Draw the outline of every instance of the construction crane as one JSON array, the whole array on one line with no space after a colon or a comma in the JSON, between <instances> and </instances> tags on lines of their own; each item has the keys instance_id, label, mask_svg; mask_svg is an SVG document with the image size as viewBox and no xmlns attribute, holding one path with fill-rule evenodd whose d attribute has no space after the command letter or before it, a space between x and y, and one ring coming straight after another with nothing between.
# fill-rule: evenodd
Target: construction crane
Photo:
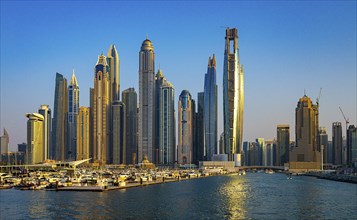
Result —
<instances>
[{"instance_id":1,"label":"construction crane","mask_svg":"<svg viewBox=\"0 0 357 220\"><path fill-rule=\"evenodd\" d=\"M319 103L321 96L322 92L322 88L320 88L319 94L316 100L317 107L319 107Z\"/></svg>"},{"instance_id":2,"label":"construction crane","mask_svg":"<svg viewBox=\"0 0 357 220\"><path fill-rule=\"evenodd\" d=\"M349 118L346 118L346 117L341 107L339 107L340 110L344 118L346 125L346 132L348 130Z\"/></svg>"}]
</instances>

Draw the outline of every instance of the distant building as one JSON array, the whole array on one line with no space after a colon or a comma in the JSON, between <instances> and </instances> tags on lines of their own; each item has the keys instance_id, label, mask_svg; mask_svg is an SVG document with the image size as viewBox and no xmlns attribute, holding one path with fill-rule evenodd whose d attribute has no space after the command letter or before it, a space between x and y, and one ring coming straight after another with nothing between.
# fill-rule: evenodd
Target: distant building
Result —
<instances>
[{"instance_id":1,"label":"distant building","mask_svg":"<svg viewBox=\"0 0 357 220\"><path fill-rule=\"evenodd\" d=\"M318 130L319 126L318 115L318 105L314 105L309 97L308 98L305 94L299 101L295 110L296 119L295 124L296 128L295 129L296 147L294 147L290 154L290 169L299 172L299 171L314 170L321 170L321 158L318 143Z\"/></svg>"},{"instance_id":2,"label":"distant building","mask_svg":"<svg viewBox=\"0 0 357 220\"><path fill-rule=\"evenodd\" d=\"M122 92L122 100L126 107L126 138L125 136L126 142L126 164L134 164L138 163L137 158L137 94L134 88L130 88L125 90Z\"/></svg>"},{"instance_id":3,"label":"distant building","mask_svg":"<svg viewBox=\"0 0 357 220\"><path fill-rule=\"evenodd\" d=\"M249 150L250 142L244 141L246 142L243 142L242 158L242 165L245 166L249 166Z\"/></svg>"},{"instance_id":4,"label":"distant building","mask_svg":"<svg viewBox=\"0 0 357 220\"><path fill-rule=\"evenodd\" d=\"M243 138L243 123L244 101L244 72L243 67L240 62L238 44L238 30L235 28L231 29L227 28L226 30L225 45L223 79L223 106L225 147L225 152L228 156L229 161L233 161L236 154L241 154Z\"/></svg>"},{"instance_id":5,"label":"distant building","mask_svg":"<svg viewBox=\"0 0 357 220\"><path fill-rule=\"evenodd\" d=\"M348 157L348 165L351 166L355 168L357 168L357 129L354 125L350 125L347 132L347 139Z\"/></svg>"},{"instance_id":6,"label":"distant building","mask_svg":"<svg viewBox=\"0 0 357 220\"><path fill-rule=\"evenodd\" d=\"M89 93L90 91L90 101L89 124L89 152L90 158L92 158L90 162L94 162L94 135L95 137L94 130L94 88L90 88Z\"/></svg>"},{"instance_id":7,"label":"distant building","mask_svg":"<svg viewBox=\"0 0 357 220\"><path fill-rule=\"evenodd\" d=\"M77 133L76 138L77 136L76 147L76 160L82 160L90 158L90 108L81 106L79 108L77 122Z\"/></svg>"},{"instance_id":8,"label":"distant building","mask_svg":"<svg viewBox=\"0 0 357 220\"><path fill-rule=\"evenodd\" d=\"M9 136L7 131L4 127L4 132L3 136L0 137L0 156L1 157L2 154L7 154L9 151ZM1 158L0 158L0 162L1 162Z\"/></svg>"},{"instance_id":9,"label":"distant building","mask_svg":"<svg viewBox=\"0 0 357 220\"><path fill-rule=\"evenodd\" d=\"M51 110L49 107L49 105L41 105L38 111L38 113L42 115L44 117L43 126L44 126L43 129L44 134L43 135L44 141L43 139L44 149L44 160L51 159L52 159L51 156L50 152L52 147L51 146L51 135L52 137L51 128L51 120L52 122L51 114Z\"/></svg>"},{"instance_id":10,"label":"distant building","mask_svg":"<svg viewBox=\"0 0 357 220\"><path fill-rule=\"evenodd\" d=\"M266 149L266 161L267 166L275 166L276 162L276 141L274 140L265 141Z\"/></svg>"},{"instance_id":11,"label":"distant building","mask_svg":"<svg viewBox=\"0 0 357 220\"><path fill-rule=\"evenodd\" d=\"M112 157L107 159L111 162L109 163L118 164L126 164L126 111L126 107L124 103L120 101L114 101L112 105L112 111L111 109L112 114L111 119L112 117L112 134L112 148L113 152L112 153Z\"/></svg>"},{"instance_id":12,"label":"distant building","mask_svg":"<svg viewBox=\"0 0 357 220\"><path fill-rule=\"evenodd\" d=\"M209 57L207 71L205 75L204 92L204 135L205 141L204 141L206 153L205 152L207 160L212 160L213 154L218 154L217 139L217 95L216 72L216 62L215 55L211 56L213 57Z\"/></svg>"},{"instance_id":13,"label":"distant building","mask_svg":"<svg viewBox=\"0 0 357 220\"><path fill-rule=\"evenodd\" d=\"M342 157L343 159L342 152L342 146L343 142L342 137L342 129L341 122L334 122L332 125L332 136L333 154L333 164L336 165L342 165Z\"/></svg>"},{"instance_id":14,"label":"distant building","mask_svg":"<svg viewBox=\"0 0 357 220\"><path fill-rule=\"evenodd\" d=\"M170 82L166 81L160 86L159 107L159 116L160 120L159 129L159 164L169 164L171 165L175 163L176 145L176 137L175 133L176 129L175 118L175 104L174 87Z\"/></svg>"},{"instance_id":15,"label":"distant building","mask_svg":"<svg viewBox=\"0 0 357 220\"><path fill-rule=\"evenodd\" d=\"M267 152L264 138L257 138L256 140L256 144L258 147L258 165L263 166L267 166Z\"/></svg>"},{"instance_id":16,"label":"distant building","mask_svg":"<svg viewBox=\"0 0 357 220\"><path fill-rule=\"evenodd\" d=\"M152 43L148 38L142 42L140 53L139 51L139 103L138 126L138 161L143 161L145 154L149 161L153 162L155 152L155 138L157 134L155 134L155 68L155 56L154 49Z\"/></svg>"},{"instance_id":17,"label":"distant building","mask_svg":"<svg viewBox=\"0 0 357 220\"><path fill-rule=\"evenodd\" d=\"M8 165L24 165L25 163L25 153L23 152L9 152L1 155L1 164Z\"/></svg>"},{"instance_id":18,"label":"distant building","mask_svg":"<svg viewBox=\"0 0 357 220\"><path fill-rule=\"evenodd\" d=\"M27 113L26 116L28 118L27 125L27 148L26 163L29 164L35 164L43 162L45 160L44 155L44 151L43 134L44 136L43 128L44 118L41 114L35 113L29 114L31 113Z\"/></svg>"},{"instance_id":19,"label":"distant building","mask_svg":"<svg viewBox=\"0 0 357 220\"><path fill-rule=\"evenodd\" d=\"M290 129L289 125L277 125L277 138L276 161L276 166L284 166L284 163L288 163L289 161L289 156L290 136Z\"/></svg>"},{"instance_id":20,"label":"distant building","mask_svg":"<svg viewBox=\"0 0 357 220\"><path fill-rule=\"evenodd\" d=\"M320 127L319 132L319 147L323 152L323 163L328 163L329 152L328 148L329 146L328 139L328 135L325 127Z\"/></svg>"},{"instance_id":21,"label":"distant building","mask_svg":"<svg viewBox=\"0 0 357 220\"><path fill-rule=\"evenodd\" d=\"M107 62L109 66L109 102L111 103L117 100L120 100L120 62L118 53L116 48L114 44L112 44L108 50L107 57Z\"/></svg>"},{"instance_id":22,"label":"distant building","mask_svg":"<svg viewBox=\"0 0 357 220\"><path fill-rule=\"evenodd\" d=\"M94 90L93 98L94 103L93 112L93 131L94 135L93 140L93 161L98 163L103 164L107 163L108 156L107 154L111 153L109 148L110 142L110 115L109 84L109 67L107 64L106 58L103 54L98 57L97 65L95 65Z\"/></svg>"},{"instance_id":23,"label":"distant building","mask_svg":"<svg viewBox=\"0 0 357 220\"><path fill-rule=\"evenodd\" d=\"M23 144L18 144L18 152L22 152L26 153L27 145L26 143L21 143Z\"/></svg>"},{"instance_id":24,"label":"distant building","mask_svg":"<svg viewBox=\"0 0 357 220\"><path fill-rule=\"evenodd\" d=\"M192 163L193 151L193 124L195 108L194 100L192 99L191 95L188 90L183 90L179 96L178 109L178 164L188 164Z\"/></svg>"},{"instance_id":25,"label":"distant building","mask_svg":"<svg viewBox=\"0 0 357 220\"><path fill-rule=\"evenodd\" d=\"M204 140L205 136L204 135L204 92L198 92L197 95L197 111L195 114L195 145L193 149L194 154L193 159L193 161L196 165L200 161L206 160L205 159L206 152L205 154Z\"/></svg>"},{"instance_id":26,"label":"distant building","mask_svg":"<svg viewBox=\"0 0 357 220\"><path fill-rule=\"evenodd\" d=\"M160 107L161 97L161 88L164 83L166 83L166 79L161 69L160 68L155 76L155 119L154 123L155 131L154 143L153 154L152 162L157 163L161 162L160 158L160 154L162 157L162 152L160 152L160 131L161 127L160 124L162 120L162 118L160 118L161 111Z\"/></svg>"},{"instance_id":27,"label":"distant building","mask_svg":"<svg viewBox=\"0 0 357 220\"><path fill-rule=\"evenodd\" d=\"M79 92L80 92L77 80L75 75L74 70L73 70L70 83L68 87L68 137L67 148L65 158L66 156L66 160L72 161L76 160L76 154L77 154L76 150L77 144L76 145L77 136L76 138L77 133L76 128L77 130L77 120L79 108Z\"/></svg>"},{"instance_id":28,"label":"distant building","mask_svg":"<svg viewBox=\"0 0 357 220\"><path fill-rule=\"evenodd\" d=\"M67 123L68 105L68 101L67 96L68 98L67 80L62 74L56 73L55 87L54 104L54 109L52 128L52 150L52 154L50 158L53 158L60 161L65 161L65 147L66 143Z\"/></svg>"}]
</instances>

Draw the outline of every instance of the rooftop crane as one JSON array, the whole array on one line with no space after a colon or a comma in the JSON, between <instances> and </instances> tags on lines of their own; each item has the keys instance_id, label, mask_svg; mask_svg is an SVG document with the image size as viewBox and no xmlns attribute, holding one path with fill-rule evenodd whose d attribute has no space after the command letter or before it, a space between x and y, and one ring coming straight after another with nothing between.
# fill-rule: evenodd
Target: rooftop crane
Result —
<instances>
[{"instance_id":1,"label":"rooftop crane","mask_svg":"<svg viewBox=\"0 0 357 220\"><path fill-rule=\"evenodd\" d=\"M349 118L346 118L346 117L341 107L339 107L340 110L344 118L346 125L346 130L347 132L349 122Z\"/></svg>"},{"instance_id":2,"label":"rooftop crane","mask_svg":"<svg viewBox=\"0 0 357 220\"><path fill-rule=\"evenodd\" d=\"M319 107L319 101L321 97L322 92L322 88L320 88L319 95L316 100L317 107Z\"/></svg>"}]
</instances>

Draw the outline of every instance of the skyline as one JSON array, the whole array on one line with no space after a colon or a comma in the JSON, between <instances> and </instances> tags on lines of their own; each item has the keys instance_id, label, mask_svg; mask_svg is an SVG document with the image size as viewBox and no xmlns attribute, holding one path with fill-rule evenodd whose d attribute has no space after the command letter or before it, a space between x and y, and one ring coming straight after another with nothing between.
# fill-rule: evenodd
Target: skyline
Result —
<instances>
[{"instance_id":1,"label":"skyline","mask_svg":"<svg viewBox=\"0 0 357 220\"><path fill-rule=\"evenodd\" d=\"M48 104L53 112L53 102L56 72L62 73L68 80L74 67L80 89L80 106L89 106L89 88L93 87L94 69L98 55L105 53L111 44L116 44L120 61L120 92L132 86L138 93L139 65L139 51L146 34L153 44L156 58L156 67L160 67L175 89L175 104L182 90L187 89L197 103L197 92L203 92L204 78L207 68L207 57L215 54L217 63L218 109L218 138L223 130L223 67L225 27L221 29L222 25L238 29L238 44L241 62L244 66L245 78L245 104L243 141L251 141L261 137L270 140L276 136L276 128L278 124L289 124L291 141L295 139L295 110L298 101L305 93L315 102L321 86L322 94L320 102L320 126L326 127L329 141L332 137L332 123L336 121L342 122L343 133L345 137L345 124L339 109L339 105L350 120L350 124L356 124L356 2L225 2L226 6L218 2L186 2L160 3L161 13L148 13L158 5L140 2L105 2L108 12L104 21L94 16L95 10L101 4L91 1L84 7L78 2L39 2L24 3L14 2L1 2L1 119L0 128L6 128L10 137L10 150L14 151L19 143L26 142L26 120L25 113L37 111L41 104ZM120 23L110 30L107 22L111 20ZM95 25L102 25L106 28L97 28L105 34L95 34ZM142 26L142 19L153 25ZM74 13L82 8L80 17ZM40 17L53 15L45 21ZM235 14L230 13L235 8L239 11ZM199 14L202 10L208 14ZM43 6L48 10L40 10ZM32 7L27 12L26 7ZM187 80L190 76L194 80ZM173 25L167 26L170 21ZM29 73L35 76L29 77Z\"/></svg>"}]
</instances>

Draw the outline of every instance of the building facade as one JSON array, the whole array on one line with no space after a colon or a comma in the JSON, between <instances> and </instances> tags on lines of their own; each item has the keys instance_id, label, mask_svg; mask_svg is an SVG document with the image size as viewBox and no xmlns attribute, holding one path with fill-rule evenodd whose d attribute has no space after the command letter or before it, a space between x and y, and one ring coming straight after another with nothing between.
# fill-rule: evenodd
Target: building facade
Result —
<instances>
[{"instance_id":1,"label":"building facade","mask_svg":"<svg viewBox=\"0 0 357 220\"><path fill-rule=\"evenodd\" d=\"M112 119L113 126L112 127L112 157L109 158L110 162L110 163L117 164L126 164L126 111L126 107L124 103L118 100L113 102L111 107Z\"/></svg>"},{"instance_id":2,"label":"building facade","mask_svg":"<svg viewBox=\"0 0 357 220\"><path fill-rule=\"evenodd\" d=\"M51 128L51 120L52 122L51 114L51 110L49 107L49 105L41 105L38 111L38 113L42 115L44 117L43 126L44 126L43 129L44 134L43 135L44 141L43 139L44 151L44 160L53 159L52 157L51 159L50 149L51 151L51 135L52 137Z\"/></svg>"},{"instance_id":3,"label":"building facade","mask_svg":"<svg viewBox=\"0 0 357 220\"><path fill-rule=\"evenodd\" d=\"M289 161L289 156L290 136L290 129L289 125L277 125L277 140L276 159L276 166L284 166L284 163L288 163Z\"/></svg>"},{"instance_id":4,"label":"building facade","mask_svg":"<svg viewBox=\"0 0 357 220\"><path fill-rule=\"evenodd\" d=\"M149 39L143 41L139 55L139 104L138 127L138 161L141 162L146 155L149 161L153 161L153 156L155 149L155 94L155 56L154 49L152 43Z\"/></svg>"},{"instance_id":5,"label":"building facade","mask_svg":"<svg viewBox=\"0 0 357 220\"><path fill-rule=\"evenodd\" d=\"M114 44L111 44L107 54L107 59L109 67L109 89L110 103L111 103L117 100L120 100L120 62L117 50Z\"/></svg>"},{"instance_id":6,"label":"building facade","mask_svg":"<svg viewBox=\"0 0 357 220\"><path fill-rule=\"evenodd\" d=\"M79 108L77 122L77 127L76 131L77 133L76 138L77 136L76 147L76 160L82 160L90 158L90 108L81 106Z\"/></svg>"},{"instance_id":7,"label":"building facade","mask_svg":"<svg viewBox=\"0 0 357 220\"><path fill-rule=\"evenodd\" d=\"M211 59L209 56L207 72L205 75L204 92L204 135L205 141L204 141L206 152L206 156L207 160L212 160L213 154L218 154L217 139L217 95L216 72L216 61L214 54Z\"/></svg>"},{"instance_id":8,"label":"building facade","mask_svg":"<svg viewBox=\"0 0 357 220\"><path fill-rule=\"evenodd\" d=\"M348 128L347 133L347 154L348 152L347 160L348 158L347 164L352 167L357 168L357 129L354 125L350 125Z\"/></svg>"},{"instance_id":9,"label":"building facade","mask_svg":"<svg viewBox=\"0 0 357 220\"><path fill-rule=\"evenodd\" d=\"M225 153L228 154L228 159L233 162L234 158L234 154L241 154L242 139L243 135L243 124L244 102L244 71L239 59L238 38L238 32L236 28L231 29L227 28L226 31L224 60L223 83L223 104L224 124L225 146Z\"/></svg>"},{"instance_id":10,"label":"building facade","mask_svg":"<svg viewBox=\"0 0 357 220\"><path fill-rule=\"evenodd\" d=\"M174 98L175 100L174 91L174 87L170 82L166 81L160 86L159 107L159 123L160 121L159 128L159 164L173 165L175 162L176 144L175 125L175 109Z\"/></svg>"},{"instance_id":11,"label":"building facade","mask_svg":"<svg viewBox=\"0 0 357 220\"><path fill-rule=\"evenodd\" d=\"M126 107L126 138L125 136L126 142L126 163L129 164L134 164L138 163L137 160L137 94L134 88L128 88L122 92L122 100L124 104Z\"/></svg>"},{"instance_id":12,"label":"building facade","mask_svg":"<svg viewBox=\"0 0 357 220\"><path fill-rule=\"evenodd\" d=\"M319 149L320 147L323 157L323 162L324 164L328 163L329 152L328 147L329 143L328 142L328 135L325 127L320 127L319 132L319 140L318 145L319 143Z\"/></svg>"},{"instance_id":13,"label":"building facade","mask_svg":"<svg viewBox=\"0 0 357 220\"><path fill-rule=\"evenodd\" d=\"M195 145L193 150L194 154L193 161L195 164L199 164L199 161L204 161L206 153L205 155L204 137L205 139L204 132L204 92L198 92L197 95L197 111L195 114L195 121L196 121L195 125L196 130L195 135L196 142L195 140Z\"/></svg>"},{"instance_id":14,"label":"building facade","mask_svg":"<svg viewBox=\"0 0 357 220\"><path fill-rule=\"evenodd\" d=\"M110 141L110 135L109 131L110 125L109 123L110 121L109 84L109 67L106 62L106 58L103 54L98 57L98 61L94 69L95 70L93 98L94 105L93 110L93 135L94 133L93 142L93 161L98 163L103 164L107 163L108 153L110 153L109 147Z\"/></svg>"},{"instance_id":15,"label":"building facade","mask_svg":"<svg viewBox=\"0 0 357 220\"><path fill-rule=\"evenodd\" d=\"M4 132L3 136L0 137L0 157L1 157L2 154L8 154L9 152L9 136L7 131L4 127ZM2 162L2 159L0 158L0 162Z\"/></svg>"},{"instance_id":16,"label":"building facade","mask_svg":"<svg viewBox=\"0 0 357 220\"><path fill-rule=\"evenodd\" d=\"M333 154L333 164L336 165L342 165L342 160L343 156L342 151L343 144L342 133L342 127L341 122L333 122L332 127L332 136Z\"/></svg>"},{"instance_id":17,"label":"building facade","mask_svg":"<svg viewBox=\"0 0 357 220\"><path fill-rule=\"evenodd\" d=\"M78 83L73 69L69 86L68 87L68 138L66 156L66 160L73 161L76 159L77 150L77 146L76 142L77 138L77 120L79 108L79 92L80 92Z\"/></svg>"},{"instance_id":18,"label":"building facade","mask_svg":"<svg viewBox=\"0 0 357 220\"><path fill-rule=\"evenodd\" d=\"M191 164L193 155L193 134L194 114L195 110L193 109L195 104L188 90L183 90L179 96L178 109L178 164Z\"/></svg>"},{"instance_id":19,"label":"building facade","mask_svg":"<svg viewBox=\"0 0 357 220\"><path fill-rule=\"evenodd\" d=\"M321 158L318 143L318 130L319 126L318 113L318 105L313 104L310 98L304 95L299 101L295 110L296 121L295 122L295 136L296 140L295 143L296 145L291 152L290 157L290 169L297 169L299 166L299 164L305 164L306 169L310 169L317 170L321 169Z\"/></svg>"},{"instance_id":20,"label":"building facade","mask_svg":"<svg viewBox=\"0 0 357 220\"><path fill-rule=\"evenodd\" d=\"M27 113L26 116L28 118L27 125L27 138L26 163L29 164L36 164L40 163L44 161L44 145L43 140L44 142L43 134L44 136L43 128L44 118L41 114L35 113L29 114L31 113Z\"/></svg>"},{"instance_id":21,"label":"building facade","mask_svg":"<svg viewBox=\"0 0 357 220\"><path fill-rule=\"evenodd\" d=\"M50 150L52 155L51 158L61 161L65 161L65 153L67 138L67 125L68 103L68 95L67 80L61 73L56 73L55 88L53 115L52 128L52 150Z\"/></svg>"}]
</instances>

